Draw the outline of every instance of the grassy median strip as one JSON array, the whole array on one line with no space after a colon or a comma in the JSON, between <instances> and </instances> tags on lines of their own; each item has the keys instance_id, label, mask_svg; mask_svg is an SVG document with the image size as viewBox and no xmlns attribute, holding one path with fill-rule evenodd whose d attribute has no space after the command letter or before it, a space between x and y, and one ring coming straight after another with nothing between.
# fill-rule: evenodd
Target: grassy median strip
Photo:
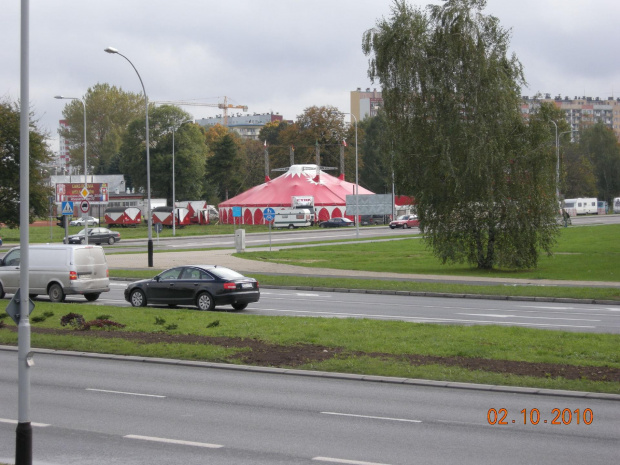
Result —
<instances>
[{"instance_id":1,"label":"grassy median strip","mask_svg":"<svg viewBox=\"0 0 620 465\"><path fill-rule=\"evenodd\" d=\"M229 363L427 379L611 393L620 394L620 335L590 334L512 327L439 325L376 320L298 317L294 318L247 315L242 313L208 312L179 308L121 308L82 304L56 304L38 301L31 317L33 347ZM0 335L0 344L17 344L14 322L4 317ZM85 330L74 320L63 327L60 320L72 312L79 313L90 330Z\"/></svg>"},{"instance_id":2,"label":"grassy median strip","mask_svg":"<svg viewBox=\"0 0 620 465\"><path fill-rule=\"evenodd\" d=\"M326 268L443 276L481 277L536 280L541 279L620 282L620 225L615 224L562 229L551 256L541 255L538 268L530 270L479 270L465 264L442 264L418 237L396 241L369 241L369 242L294 248L275 251L249 251L235 255L247 259L266 260L271 262L317 268Z\"/></svg>"}]
</instances>

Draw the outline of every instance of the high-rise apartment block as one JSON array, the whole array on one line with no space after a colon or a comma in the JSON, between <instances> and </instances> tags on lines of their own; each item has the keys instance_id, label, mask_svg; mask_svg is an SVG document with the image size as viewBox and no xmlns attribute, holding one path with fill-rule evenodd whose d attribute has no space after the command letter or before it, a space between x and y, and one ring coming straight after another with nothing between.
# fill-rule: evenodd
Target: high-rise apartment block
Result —
<instances>
[{"instance_id":1,"label":"high-rise apartment block","mask_svg":"<svg viewBox=\"0 0 620 465\"><path fill-rule=\"evenodd\" d=\"M351 98L350 112L354 115L358 122L361 121L367 117L372 117L377 116L377 112L383 105L383 100L381 91L374 89L367 88L364 92L361 88L357 88L357 90L350 92Z\"/></svg>"},{"instance_id":2,"label":"high-rise apartment block","mask_svg":"<svg viewBox=\"0 0 620 465\"><path fill-rule=\"evenodd\" d=\"M594 125L596 123L601 122L613 130L619 141L620 139L620 98L609 97L605 100L598 97L575 97L573 98L557 96L553 99L549 93L543 97L533 97L523 96L522 112L525 117L534 112L539 108L542 102L550 103L563 110L566 122L570 125L571 130L577 131L582 128Z\"/></svg>"}]
</instances>

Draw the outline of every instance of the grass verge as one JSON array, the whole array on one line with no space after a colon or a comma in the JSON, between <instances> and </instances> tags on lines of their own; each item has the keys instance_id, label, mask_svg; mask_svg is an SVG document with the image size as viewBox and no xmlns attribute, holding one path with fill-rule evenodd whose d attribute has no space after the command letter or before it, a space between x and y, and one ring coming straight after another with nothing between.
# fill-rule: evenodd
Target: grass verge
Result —
<instances>
[{"instance_id":1,"label":"grass verge","mask_svg":"<svg viewBox=\"0 0 620 465\"><path fill-rule=\"evenodd\" d=\"M559 331L493 326L456 326L356 319L293 318L257 316L223 312L200 312L195 310L159 308L129 309L86 304L74 305L37 302L37 307L31 318L33 347L244 364L290 367L301 369L517 386L522 386L620 394L620 335L573 333ZM69 312L80 312L86 321L109 320L126 325L120 329L80 331L61 326L59 320ZM17 338L12 321L5 318L0 334L0 344L17 344ZM279 357L265 356L265 349L285 355Z\"/></svg>"}]
</instances>

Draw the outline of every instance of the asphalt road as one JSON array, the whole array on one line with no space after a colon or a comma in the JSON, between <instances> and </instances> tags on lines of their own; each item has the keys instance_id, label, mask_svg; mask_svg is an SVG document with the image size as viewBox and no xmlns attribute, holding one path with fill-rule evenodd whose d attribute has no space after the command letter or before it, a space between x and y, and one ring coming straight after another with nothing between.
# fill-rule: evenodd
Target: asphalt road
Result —
<instances>
[{"instance_id":1,"label":"asphalt road","mask_svg":"<svg viewBox=\"0 0 620 465\"><path fill-rule=\"evenodd\" d=\"M492 464L521 465L525 463L610 465L617 462L620 436L620 401L494 392L339 379L330 379L274 373L255 373L195 366L38 354L31 375L31 419L33 423L33 455L35 465L147 464L230 465L316 464L320 463L373 465L445 464L476 465ZM10 462L15 445L15 420L17 408L16 352L0 350L0 397L0 461Z\"/></svg>"},{"instance_id":2,"label":"asphalt road","mask_svg":"<svg viewBox=\"0 0 620 465\"><path fill-rule=\"evenodd\" d=\"M405 296L393 295L290 290L274 288L261 288L261 301L249 305L242 313L256 315L301 316L343 318L362 318L444 324L516 326L541 329L620 334L620 305L608 305L483 299ZM127 283L122 281L112 281L111 292L104 294L94 304L130 307L124 299L123 292ZM68 297L68 301L87 303L83 297ZM215 310L232 311L231 306L224 306ZM160 307L166 311L174 311L165 306Z\"/></svg>"}]
</instances>

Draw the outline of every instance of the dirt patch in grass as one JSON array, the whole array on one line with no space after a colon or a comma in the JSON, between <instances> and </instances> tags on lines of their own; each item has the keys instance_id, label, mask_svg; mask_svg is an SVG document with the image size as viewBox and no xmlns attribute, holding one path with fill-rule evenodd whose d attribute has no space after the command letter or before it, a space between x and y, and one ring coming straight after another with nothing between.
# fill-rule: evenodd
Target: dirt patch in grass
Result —
<instances>
[{"instance_id":1,"label":"dirt patch in grass","mask_svg":"<svg viewBox=\"0 0 620 465\"><path fill-rule=\"evenodd\" d=\"M88 331L65 330L33 327L31 332L41 334L74 335L82 337L95 337L113 339L122 339L145 344L206 344L230 348L247 349L230 357L228 361L232 363L240 363L257 366L292 368L311 363L325 361L333 358L356 357L369 357L382 359L388 361L403 361L415 366L432 365L454 366L466 369L543 378L562 378L570 380L583 380L620 382L620 369L609 367L578 366L565 364L539 363L464 357L445 357L414 354L398 355L382 353L369 353L348 351L344 349L310 344L278 345L258 340L229 337L215 337L171 334L163 332L156 333L94 330Z\"/></svg>"}]
</instances>

